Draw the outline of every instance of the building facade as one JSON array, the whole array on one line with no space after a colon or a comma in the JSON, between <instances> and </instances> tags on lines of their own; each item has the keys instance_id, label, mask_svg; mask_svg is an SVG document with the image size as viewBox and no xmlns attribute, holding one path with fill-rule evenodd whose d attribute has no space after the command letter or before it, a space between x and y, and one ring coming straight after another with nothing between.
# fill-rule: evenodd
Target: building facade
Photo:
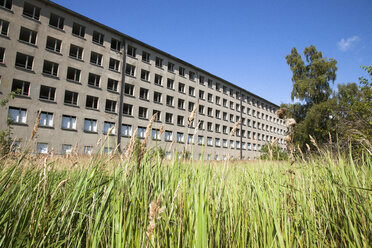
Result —
<instances>
[{"instance_id":1,"label":"building facade","mask_svg":"<svg viewBox=\"0 0 372 248\"><path fill-rule=\"evenodd\" d=\"M12 132L14 137L20 139L20 144L27 142L33 129L39 112L41 117L34 150L40 153L47 153L52 151L57 154L69 153L74 148L81 153L90 153L96 150L97 140L105 138L109 129L113 127L112 131L105 146L105 151L110 152L120 143L123 149L136 129L140 138L144 137L146 126L154 113L158 113L151 135L150 147L156 143L165 149L167 158L171 156L173 150L177 147L179 151L192 149L194 158L217 159L225 159L228 155L239 158L250 159L257 157L260 149L266 142L276 141L284 147L285 123L274 114L278 106L223 79L131 37L47 0L0 0L0 93L2 99L15 90L17 96L0 109L0 127L3 131L7 126L8 117L12 119ZM196 104L198 108L192 125L188 126L188 118ZM242 120L234 136L228 135L238 120ZM159 130L163 124L165 131L160 137Z\"/></svg>"}]
</instances>

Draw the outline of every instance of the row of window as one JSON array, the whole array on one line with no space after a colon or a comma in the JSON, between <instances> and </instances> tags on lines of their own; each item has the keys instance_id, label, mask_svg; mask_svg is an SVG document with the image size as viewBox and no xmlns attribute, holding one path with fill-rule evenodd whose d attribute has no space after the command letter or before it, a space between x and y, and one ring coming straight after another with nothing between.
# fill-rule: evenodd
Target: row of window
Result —
<instances>
[{"instance_id":1,"label":"row of window","mask_svg":"<svg viewBox=\"0 0 372 248\"><path fill-rule=\"evenodd\" d=\"M25 1L23 9L23 16L39 21L40 17L41 8L37 6ZM54 13L50 13L49 24L52 27L62 30L64 30L65 22L65 18ZM73 22L72 29L72 35L82 38L85 38L86 30L85 26L76 22ZM100 32L94 30L92 34L92 42L100 45L104 45L104 34ZM114 38L111 38L111 43L110 48L116 51L120 51L122 45L120 41ZM11 10L12 6L12 0L0 0L0 6L6 9ZM36 31L31 31L35 33L35 42L36 40ZM8 33L4 31L5 35Z\"/></svg>"}]
</instances>

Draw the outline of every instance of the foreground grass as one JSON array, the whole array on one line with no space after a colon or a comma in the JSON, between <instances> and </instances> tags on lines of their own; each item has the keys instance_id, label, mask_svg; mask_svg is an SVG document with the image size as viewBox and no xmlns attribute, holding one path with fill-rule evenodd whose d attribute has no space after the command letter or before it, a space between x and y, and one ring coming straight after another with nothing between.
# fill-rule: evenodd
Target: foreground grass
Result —
<instances>
[{"instance_id":1,"label":"foreground grass","mask_svg":"<svg viewBox=\"0 0 372 248\"><path fill-rule=\"evenodd\" d=\"M324 157L307 162L295 163L290 171L287 163L271 162L260 162L250 163L242 162L214 163L183 161L162 162L160 158L146 155L141 166L103 156L64 159L48 158L45 162L29 157L3 159L0 164L0 247L193 247L335 247L344 246L367 247L372 244L372 191L372 163L369 157L359 166L345 159ZM155 226L149 227L149 206L151 202L159 208L165 207L164 213L155 212Z\"/></svg>"}]
</instances>

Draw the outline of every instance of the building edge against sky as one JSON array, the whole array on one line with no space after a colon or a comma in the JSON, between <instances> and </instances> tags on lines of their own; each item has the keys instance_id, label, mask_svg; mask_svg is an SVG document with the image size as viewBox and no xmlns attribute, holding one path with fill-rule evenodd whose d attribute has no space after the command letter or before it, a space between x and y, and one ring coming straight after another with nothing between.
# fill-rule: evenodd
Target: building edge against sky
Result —
<instances>
[{"instance_id":1,"label":"building edge against sky","mask_svg":"<svg viewBox=\"0 0 372 248\"><path fill-rule=\"evenodd\" d=\"M52 2L44 0L0 0L0 74L1 78L0 91L2 99L15 89L19 94L0 110L0 129L5 130L8 116L12 119L12 133L15 138L20 138L23 143L29 139L40 109L41 117L34 150L40 153L53 152L57 154L69 153L74 147L78 153L90 153L95 151L98 139L104 139L108 130L114 128L104 149L109 152L116 147L117 141L121 142L121 148L125 147L135 130L140 138L144 138L144 131L152 115L158 112L158 119L154 122L149 146L157 144L164 148L168 158L178 146L178 151L193 150L194 158L199 159L202 155L207 159L225 159L229 155L237 158L252 159L259 155L259 150L264 144L275 140L284 147L285 123L276 117L275 112L278 106L252 93L169 54ZM188 117L196 104L199 104L193 124L188 127ZM234 137L229 137L229 133L238 120L242 120ZM163 124L166 131L159 137L159 130Z\"/></svg>"}]
</instances>

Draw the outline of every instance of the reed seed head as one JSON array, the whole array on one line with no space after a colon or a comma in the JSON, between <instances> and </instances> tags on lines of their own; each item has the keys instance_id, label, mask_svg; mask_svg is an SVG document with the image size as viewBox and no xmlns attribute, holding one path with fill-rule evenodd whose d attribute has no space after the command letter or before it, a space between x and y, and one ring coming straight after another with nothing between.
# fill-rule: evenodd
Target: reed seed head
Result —
<instances>
[{"instance_id":1,"label":"reed seed head","mask_svg":"<svg viewBox=\"0 0 372 248\"><path fill-rule=\"evenodd\" d=\"M287 109L283 108L280 108L276 113L279 119L284 119L286 117Z\"/></svg>"}]
</instances>

